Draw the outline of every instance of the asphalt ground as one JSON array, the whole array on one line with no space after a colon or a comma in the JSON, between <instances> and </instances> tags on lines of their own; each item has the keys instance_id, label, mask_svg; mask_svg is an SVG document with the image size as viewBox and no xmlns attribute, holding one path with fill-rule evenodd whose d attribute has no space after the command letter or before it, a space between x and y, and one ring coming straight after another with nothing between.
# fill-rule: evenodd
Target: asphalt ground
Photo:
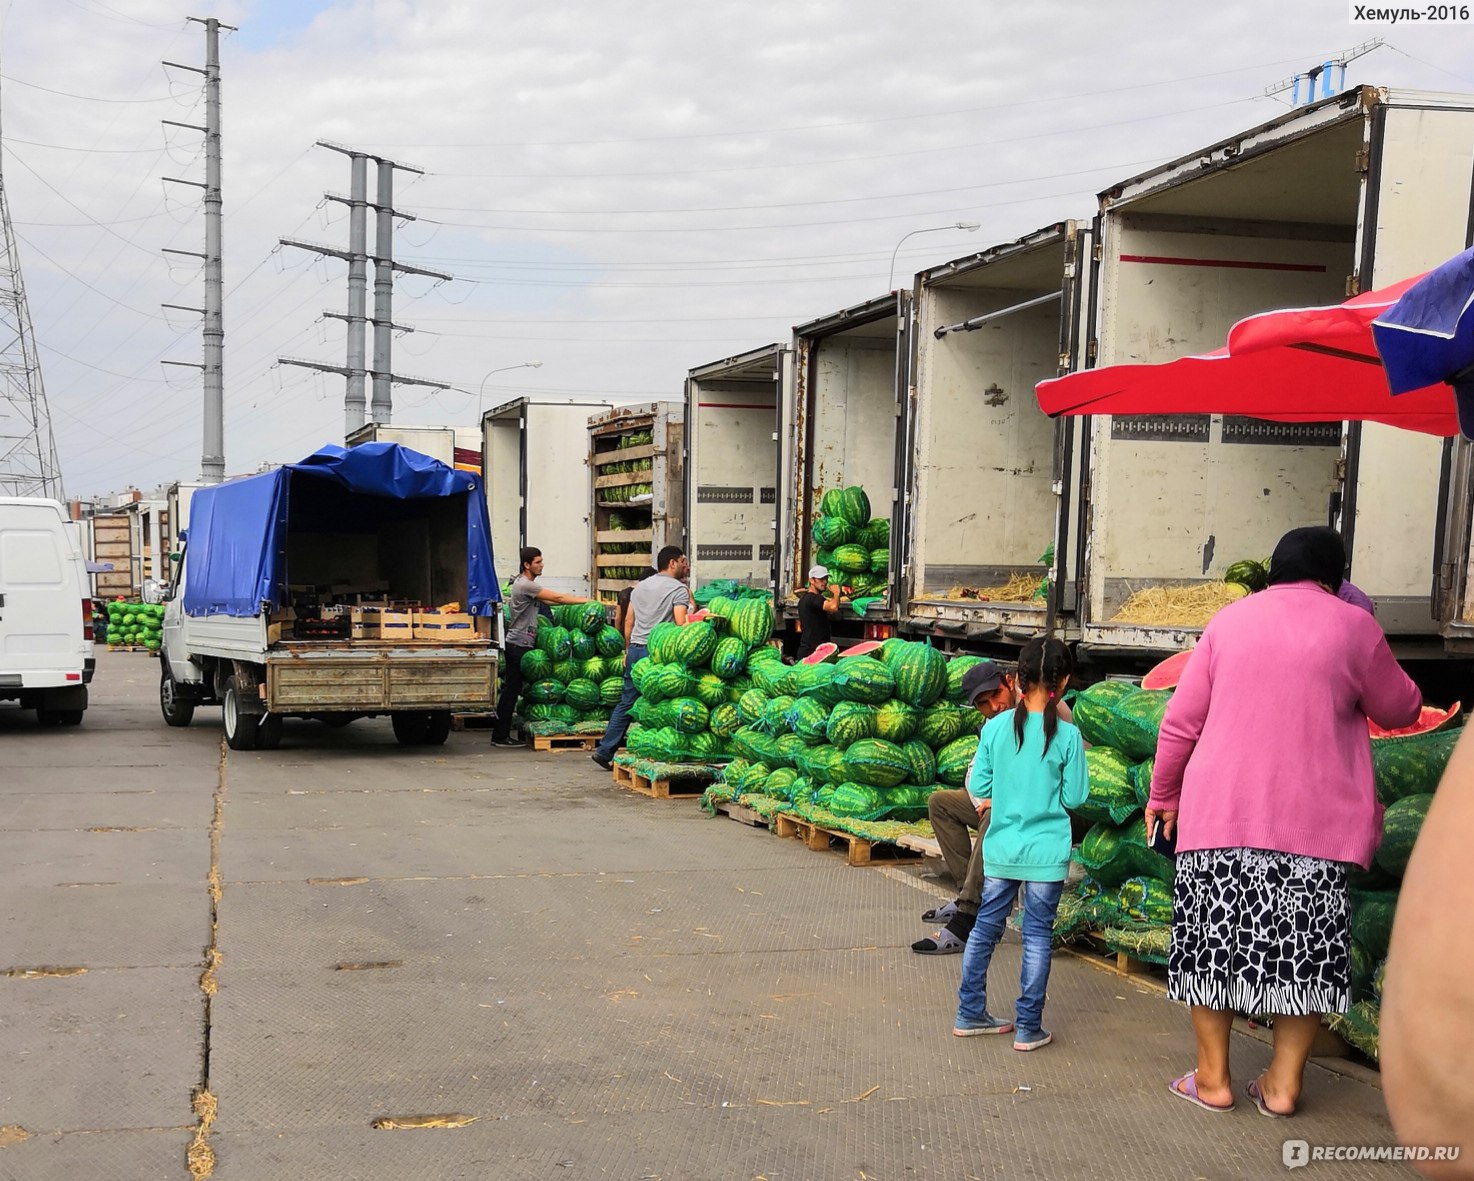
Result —
<instances>
[{"instance_id":1,"label":"asphalt ground","mask_svg":"<svg viewBox=\"0 0 1474 1181\"><path fill-rule=\"evenodd\" d=\"M1193 1065L1188 1015L1153 986L1065 953L1056 956L1045 1018L1056 1044L1027 1055L1007 1039L952 1037L960 957L914 956L920 912L947 892L915 867L849 867L843 857L701 812L692 800L654 800L617 787L582 754L490 749L487 730L455 733L443 748L400 749L383 721L340 728L290 721L278 752L226 752L215 710L201 710L189 729L166 729L156 708L158 662L139 654L102 653L88 718L79 729L38 729L31 714L0 710L0 1179L188 1179L188 1154L223 1181L422 1178L676 1179L1263 1178L1283 1174L1283 1143L1391 1145L1391 1128L1372 1072L1310 1067L1300 1113L1291 1121L1267 1121L1243 1097L1231 1115L1209 1114L1167 1095L1167 1080ZM1306 1176L1378 1179L1411 1175L1395 1164L1312 1164ZM1020 947L1011 933L993 961L994 995L1014 996ZM1268 1063L1267 1046L1236 1035L1233 1062L1239 1089Z\"/></svg>"}]
</instances>

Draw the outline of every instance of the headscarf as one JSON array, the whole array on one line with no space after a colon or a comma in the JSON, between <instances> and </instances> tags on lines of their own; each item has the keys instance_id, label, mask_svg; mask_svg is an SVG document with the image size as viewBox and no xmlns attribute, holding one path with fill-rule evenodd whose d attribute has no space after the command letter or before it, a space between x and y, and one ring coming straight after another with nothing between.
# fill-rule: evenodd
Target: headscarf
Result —
<instances>
[{"instance_id":1,"label":"headscarf","mask_svg":"<svg viewBox=\"0 0 1474 1181\"><path fill-rule=\"evenodd\" d=\"M1267 585L1303 581L1312 581L1325 584L1334 593L1338 593L1343 580L1346 561L1344 541L1338 532L1326 526L1309 526L1290 530L1278 542L1271 558Z\"/></svg>"}]
</instances>

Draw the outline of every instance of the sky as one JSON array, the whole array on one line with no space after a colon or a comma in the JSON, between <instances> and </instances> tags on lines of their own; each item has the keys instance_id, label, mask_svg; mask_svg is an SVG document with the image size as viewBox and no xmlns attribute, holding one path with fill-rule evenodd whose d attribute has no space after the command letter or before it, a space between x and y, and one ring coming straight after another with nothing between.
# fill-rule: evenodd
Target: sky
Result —
<instances>
[{"instance_id":1,"label":"sky","mask_svg":"<svg viewBox=\"0 0 1474 1181\"><path fill-rule=\"evenodd\" d=\"M396 284L394 371L454 387L395 386L394 423L474 425L480 407L513 398L679 399L688 369L790 337L793 326L885 293L893 250L899 286L917 270L997 245L1064 218L1090 218L1105 187L1283 113L1290 95L1264 92L1301 70L1379 36L1386 43L1348 66L1347 83L1474 94L1474 27L1354 24L1347 0L1245 0L1223 7L1143 0L1091 6L1046 0L1008 6L845 0L520 4L486 0L224 0L183 8L166 0L9 0L0 7L0 135L8 196L67 494L84 497L198 478L202 445L199 317L160 306L203 303L200 260L160 249L203 250L200 189L162 179L203 180L201 136L160 122L204 123L200 75L160 64L202 65L205 16L237 27L222 39L226 468L231 475L298 458L342 436L344 378L277 363L281 355L344 364L346 325L346 263L277 244L285 236L347 249L347 208L323 196L348 192L348 158L313 144L322 139L412 165L396 179L396 258L455 276L449 283L405 275Z\"/></svg>"}]
</instances>

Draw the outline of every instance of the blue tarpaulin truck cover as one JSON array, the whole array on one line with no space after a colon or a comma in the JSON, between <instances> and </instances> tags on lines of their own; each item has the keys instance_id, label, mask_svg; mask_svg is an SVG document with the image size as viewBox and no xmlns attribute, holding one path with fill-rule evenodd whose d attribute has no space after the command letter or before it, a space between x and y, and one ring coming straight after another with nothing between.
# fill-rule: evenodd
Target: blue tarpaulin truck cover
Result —
<instances>
[{"instance_id":1,"label":"blue tarpaulin truck cover","mask_svg":"<svg viewBox=\"0 0 1474 1181\"><path fill-rule=\"evenodd\" d=\"M342 527L341 518L315 519L311 482L329 482L345 493L405 501L462 496L465 502L468 583L464 597L468 613L489 615L501 598L494 570L488 514L478 475L454 469L430 457L397 444L375 442L347 449L330 443L299 462L265 473L198 489L191 500L183 610L190 616L222 615L244 617L279 608L287 603L286 537L289 524L331 532Z\"/></svg>"}]
</instances>

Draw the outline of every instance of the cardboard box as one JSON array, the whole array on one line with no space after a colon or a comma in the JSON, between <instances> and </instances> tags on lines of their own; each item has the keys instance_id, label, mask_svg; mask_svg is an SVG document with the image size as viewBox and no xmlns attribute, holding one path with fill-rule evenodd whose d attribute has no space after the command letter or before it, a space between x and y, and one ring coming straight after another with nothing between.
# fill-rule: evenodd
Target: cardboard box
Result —
<instances>
[{"instance_id":1,"label":"cardboard box","mask_svg":"<svg viewBox=\"0 0 1474 1181\"><path fill-rule=\"evenodd\" d=\"M435 613L422 611L414 613L413 635L415 640L436 641L450 643L467 642L476 640L475 617L464 613Z\"/></svg>"}]
</instances>

